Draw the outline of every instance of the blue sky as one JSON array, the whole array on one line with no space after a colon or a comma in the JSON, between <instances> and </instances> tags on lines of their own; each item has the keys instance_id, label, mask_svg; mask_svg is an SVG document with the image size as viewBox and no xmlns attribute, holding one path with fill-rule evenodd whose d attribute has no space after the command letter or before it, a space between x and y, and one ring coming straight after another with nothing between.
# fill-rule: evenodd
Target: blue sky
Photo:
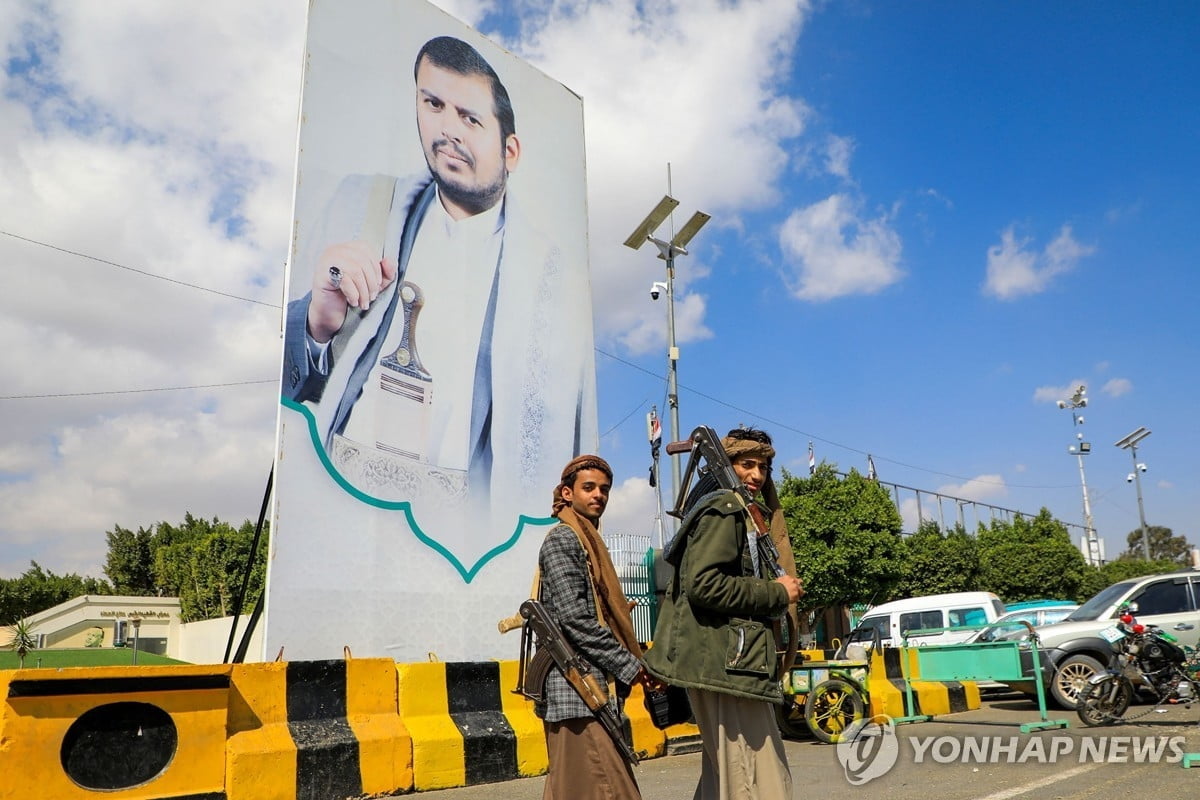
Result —
<instances>
[{"instance_id":1,"label":"blue sky","mask_svg":"<svg viewBox=\"0 0 1200 800\"><path fill-rule=\"evenodd\" d=\"M810 439L819 458L864 470L870 452L882 479L1035 513L1043 504L1065 521L1083 524L1071 415L1054 404L1086 382L1087 476L1096 528L1113 556L1139 521L1128 456L1112 443L1142 424L1154 431L1140 450L1146 518L1200 545L1194 456L1200 445L1193 413L1200 333L1194 314L1200 89L1200 12L1189 3L799 3L794 0L506 3L466 0L442 4L583 96L588 137L590 244L595 311L601 447L619 473L606 527L634 534L653 529L644 415L654 403L664 415L666 308L647 292L665 274L649 248L633 253L620 243L666 190L668 161L682 222L697 208L714 215L677 266L681 426L756 424L776 434L781 464L802 471ZM18 575L33 557L49 569L99 574L105 529L180 519L185 511L239 521L257 513L274 443L281 287L288 241L305 4L219 0L201 7L127 0L103 4L17 2L0 9L4 70L0 78L0 250L9 291L0 299L5 423L0 432L0 575ZM28 239L167 277L165 282L32 243Z\"/></svg>"}]
</instances>

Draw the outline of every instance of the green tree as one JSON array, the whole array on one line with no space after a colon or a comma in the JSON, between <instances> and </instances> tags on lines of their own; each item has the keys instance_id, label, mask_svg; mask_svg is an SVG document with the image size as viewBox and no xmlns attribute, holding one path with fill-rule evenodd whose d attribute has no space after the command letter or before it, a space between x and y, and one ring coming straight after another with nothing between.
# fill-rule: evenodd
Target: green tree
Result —
<instances>
[{"instance_id":1,"label":"green tree","mask_svg":"<svg viewBox=\"0 0 1200 800\"><path fill-rule=\"evenodd\" d=\"M1184 536L1175 536L1170 528L1162 526L1147 526L1147 536L1151 561L1168 560L1174 562L1177 566L1190 564L1190 545ZM1143 560L1146 554L1140 527L1127 534L1127 549L1117 557L1122 560Z\"/></svg>"},{"instance_id":2,"label":"green tree","mask_svg":"<svg viewBox=\"0 0 1200 800\"><path fill-rule=\"evenodd\" d=\"M74 597L85 594L112 594L112 589L106 582L90 577L82 577L76 574L58 575L44 568L35 561L31 561L31 566L19 577L12 579L0 579L0 625L10 625L33 614L43 611Z\"/></svg>"},{"instance_id":3,"label":"green tree","mask_svg":"<svg viewBox=\"0 0 1200 800\"><path fill-rule=\"evenodd\" d=\"M922 522L916 533L904 540L906 563L904 575L896 587L894 598L916 597L924 595L975 590L978 584L980 567L977 541L958 525L944 534L936 521L928 520Z\"/></svg>"},{"instance_id":4,"label":"green tree","mask_svg":"<svg viewBox=\"0 0 1200 800\"><path fill-rule=\"evenodd\" d=\"M153 531L141 527L135 532L115 524L114 530L105 533L108 548L104 570L117 595L150 596L159 594L154 578Z\"/></svg>"},{"instance_id":5,"label":"green tree","mask_svg":"<svg viewBox=\"0 0 1200 800\"><path fill-rule=\"evenodd\" d=\"M1129 579L1175 571L1180 569L1180 563L1167 559L1148 562L1140 558L1122 558L1105 564L1098 568L1089 568L1085 575L1085 579L1081 587L1080 600L1086 599L1115 583Z\"/></svg>"},{"instance_id":6,"label":"green tree","mask_svg":"<svg viewBox=\"0 0 1200 800\"><path fill-rule=\"evenodd\" d=\"M993 520L988 527L981 524L977 538L979 566L979 590L994 592L1007 602L1041 598L1079 598L1087 570L1085 559L1072 542L1066 527L1043 508L1035 518L1019 517L1011 521Z\"/></svg>"},{"instance_id":7,"label":"green tree","mask_svg":"<svg viewBox=\"0 0 1200 800\"><path fill-rule=\"evenodd\" d=\"M799 609L818 615L828 608L845 604L877 601L890 595L904 571L904 549L900 539L901 518L886 489L853 470L844 479L837 476L835 464L821 463L811 476L797 477L784 471L779 491L795 552L799 577L803 580L806 594L801 598Z\"/></svg>"},{"instance_id":8,"label":"green tree","mask_svg":"<svg viewBox=\"0 0 1200 800\"><path fill-rule=\"evenodd\" d=\"M180 597L182 621L186 622L222 617L233 613L236 598L241 586L253 539L255 526L247 520L237 529L215 518L211 521L196 518L188 514L181 526L165 529L161 544L155 552L155 580L165 593ZM242 607L243 613L253 605L265 584L267 537L265 532L255 557Z\"/></svg>"}]
</instances>

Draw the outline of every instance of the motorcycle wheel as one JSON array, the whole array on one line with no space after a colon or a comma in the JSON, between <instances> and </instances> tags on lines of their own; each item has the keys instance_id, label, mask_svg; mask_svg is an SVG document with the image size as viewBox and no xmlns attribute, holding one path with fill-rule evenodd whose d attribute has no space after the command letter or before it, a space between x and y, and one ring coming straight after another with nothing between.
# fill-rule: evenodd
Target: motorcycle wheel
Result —
<instances>
[{"instance_id":1,"label":"motorcycle wheel","mask_svg":"<svg viewBox=\"0 0 1200 800\"><path fill-rule=\"evenodd\" d=\"M1088 683L1080 690L1076 708L1079 718L1085 725L1092 727L1111 724L1121 718L1132 700L1133 688L1129 680L1123 676L1108 675L1096 683Z\"/></svg>"}]
</instances>

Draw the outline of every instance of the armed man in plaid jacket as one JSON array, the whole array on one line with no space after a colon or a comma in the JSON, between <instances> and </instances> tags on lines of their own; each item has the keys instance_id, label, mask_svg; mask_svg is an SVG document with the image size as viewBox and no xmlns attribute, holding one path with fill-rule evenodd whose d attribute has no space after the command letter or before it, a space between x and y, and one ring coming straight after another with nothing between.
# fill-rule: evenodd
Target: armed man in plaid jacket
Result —
<instances>
[{"instance_id":1,"label":"armed man in plaid jacket","mask_svg":"<svg viewBox=\"0 0 1200 800\"><path fill-rule=\"evenodd\" d=\"M539 554L540 600L577 652L588 662L590 672L601 685L609 686L609 701L620 718L620 704L635 681L656 689L660 685L642 668L642 649L634 633L629 604L620 585L608 551L597 530L613 483L611 467L599 456L587 455L572 460L562 472L562 482L555 488L553 513L561 522L547 533ZM594 715L556 667L546 676L545 701L534 707L545 726L549 764L543 800L581 800L605 798L640 800L641 795L632 769Z\"/></svg>"}]
</instances>

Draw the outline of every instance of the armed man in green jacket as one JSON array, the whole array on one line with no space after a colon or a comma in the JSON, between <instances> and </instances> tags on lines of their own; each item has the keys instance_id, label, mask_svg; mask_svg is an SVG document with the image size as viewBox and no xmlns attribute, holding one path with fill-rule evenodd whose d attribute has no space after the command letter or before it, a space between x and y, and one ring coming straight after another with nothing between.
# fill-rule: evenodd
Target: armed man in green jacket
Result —
<instances>
[{"instance_id":1,"label":"armed man in green jacket","mask_svg":"<svg viewBox=\"0 0 1200 800\"><path fill-rule=\"evenodd\" d=\"M644 658L651 674L669 684L685 687L703 742L702 772L693 800L777 800L791 797L791 778L773 706L783 701L776 666L777 645L771 623L803 594L770 474L774 452L769 435L754 429L737 429L721 441L737 475L753 495L762 490L774 517L770 528L787 575L777 578L755 555L745 509L733 492L718 489L711 477L700 480L687 499L683 524L663 555L675 569L655 631L654 644Z\"/></svg>"}]
</instances>

